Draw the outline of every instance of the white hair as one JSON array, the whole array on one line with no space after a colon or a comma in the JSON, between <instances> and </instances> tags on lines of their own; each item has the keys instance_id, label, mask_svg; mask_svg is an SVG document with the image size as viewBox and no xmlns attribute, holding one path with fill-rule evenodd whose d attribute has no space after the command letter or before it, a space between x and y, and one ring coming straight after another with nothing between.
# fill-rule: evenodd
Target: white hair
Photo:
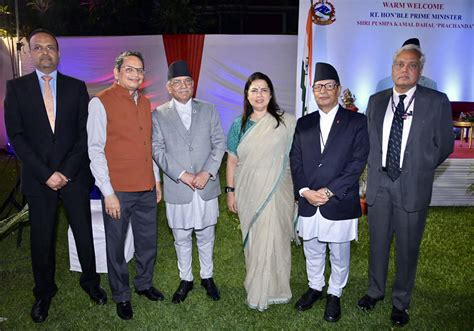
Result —
<instances>
[{"instance_id":1,"label":"white hair","mask_svg":"<svg viewBox=\"0 0 474 331\"><path fill-rule=\"evenodd\" d=\"M421 49L418 45L410 44L408 44L398 49L395 53L393 57L393 63L395 63L398 56L398 55L404 51L409 51L411 50L416 52L419 53L420 59L419 57L420 65L420 70L422 70L424 66L425 60L425 56Z\"/></svg>"}]
</instances>

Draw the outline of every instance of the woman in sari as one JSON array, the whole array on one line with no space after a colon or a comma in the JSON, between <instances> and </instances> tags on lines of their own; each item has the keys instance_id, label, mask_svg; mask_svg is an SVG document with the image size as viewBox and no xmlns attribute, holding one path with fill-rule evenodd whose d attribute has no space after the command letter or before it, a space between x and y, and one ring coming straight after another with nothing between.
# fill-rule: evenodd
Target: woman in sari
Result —
<instances>
[{"instance_id":1,"label":"woman in sari","mask_svg":"<svg viewBox=\"0 0 474 331\"><path fill-rule=\"evenodd\" d=\"M289 150L291 146L295 125L295 118L281 111L276 101L273 85L269 77L257 71L249 77L245 85L243 114L234 120L228 135L228 151L226 181L227 204L230 211L238 214L241 225L246 268L246 276L244 284L247 294L247 303L250 308L262 311L268 308L268 304L288 303L292 296L289 283L291 268L291 240L293 236L294 199L293 188L289 165Z\"/></svg>"}]
</instances>

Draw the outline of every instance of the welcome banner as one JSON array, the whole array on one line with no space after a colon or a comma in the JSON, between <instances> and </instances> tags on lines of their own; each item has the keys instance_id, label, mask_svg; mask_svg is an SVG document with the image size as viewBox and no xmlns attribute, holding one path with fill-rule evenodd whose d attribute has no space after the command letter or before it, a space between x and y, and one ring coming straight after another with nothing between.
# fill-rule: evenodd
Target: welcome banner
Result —
<instances>
[{"instance_id":1,"label":"welcome banner","mask_svg":"<svg viewBox=\"0 0 474 331\"><path fill-rule=\"evenodd\" d=\"M349 88L356 97L356 105L361 111L365 111L369 96L378 90L392 86L390 75L393 54L408 38L418 38L426 58L423 75L435 82L437 89L447 94L451 101L474 101L474 4L473 0L415 1L410 0L404 1L369 0L362 1L346 0L334 0L322 1L300 0L297 66L297 74L296 109L298 115L317 109L310 88L313 82L309 79L315 74L308 69L314 70L315 62L327 62L332 64L338 71L343 89ZM312 40L308 44L308 36Z\"/></svg>"}]
</instances>

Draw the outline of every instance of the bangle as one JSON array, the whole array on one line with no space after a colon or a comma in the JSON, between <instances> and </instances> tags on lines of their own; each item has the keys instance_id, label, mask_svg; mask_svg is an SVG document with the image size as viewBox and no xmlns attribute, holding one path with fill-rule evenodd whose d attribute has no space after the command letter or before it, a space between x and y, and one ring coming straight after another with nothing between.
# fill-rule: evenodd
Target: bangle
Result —
<instances>
[{"instance_id":1,"label":"bangle","mask_svg":"<svg viewBox=\"0 0 474 331\"><path fill-rule=\"evenodd\" d=\"M227 193L230 193L235 191L235 188L233 187L226 186L224 190L226 194Z\"/></svg>"}]
</instances>

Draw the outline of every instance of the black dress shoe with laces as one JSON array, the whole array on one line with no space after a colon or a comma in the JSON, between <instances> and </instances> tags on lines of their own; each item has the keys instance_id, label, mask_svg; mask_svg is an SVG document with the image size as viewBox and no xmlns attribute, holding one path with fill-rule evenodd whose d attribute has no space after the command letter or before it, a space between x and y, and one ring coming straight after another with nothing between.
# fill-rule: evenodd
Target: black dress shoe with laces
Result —
<instances>
[{"instance_id":1,"label":"black dress shoe with laces","mask_svg":"<svg viewBox=\"0 0 474 331\"><path fill-rule=\"evenodd\" d=\"M365 295L359 300L357 305L359 309L366 311L369 311L373 309L378 301L380 301L384 299L384 297L377 298L373 298L368 295Z\"/></svg>"},{"instance_id":2,"label":"black dress shoe with laces","mask_svg":"<svg viewBox=\"0 0 474 331\"><path fill-rule=\"evenodd\" d=\"M391 318L392 324L395 326L399 326L401 327L406 325L409 321L409 317L408 310L401 310L394 306L392 307Z\"/></svg>"},{"instance_id":3,"label":"black dress shoe with laces","mask_svg":"<svg viewBox=\"0 0 474 331\"><path fill-rule=\"evenodd\" d=\"M309 288L301 297L295 304L295 308L300 311L304 311L311 308L316 301L322 298L322 291L318 291L311 288Z\"/></svg>"},{"instance_id":4,"label":"black dress shoe with laces","mask_svg":"<svg viewBox=\"0 0 474 331\"><path fill-rule=\"evenodd\" d=\"M97 285L89 290L88 293L89 297L98 305L105 305L107 302L107 295L104 289Z\"/></svg>"},{"instance_id":5,"label":"black dress shoe with laces","mask_svg":"<svg viewBox=\"0 0 474 331\"><path fill-rule=\"evenodd\" d=\"M33 321L33 322L38 323L44 322L48 316L48 312L51 301L51 299L36 299L33 306L32 305L31 313L31 317Z\"/></svg>"},{"instance_id":6,"label":"black dress shoe with laces","mask_svg":"<svg viewBox=\"0 0 474 331\"><path fill-rule=\"evenodd\" d=\"M340 319L341 315L341 313L340 298L331 294L327 294L327 299L326 306L324 314L324 319L329 322L336 322Z\"/></svg>"},{"instance_id":7,"label":"black dress shoe with laces","mask_svg":"<svg viewBox=\"0 0 474 331\"><path fill-rule=\"evenodd\" d=\"M122 301L124 302L117 303L116 306L117 315L122 319L125 320L129 320L133 318L133 310L130 301Z\"/></svg>"},{"instance_id":8,"label":"black dress shoe with laces","mask_svg":"<svg viewBox=\"0 0 474 331\"><path fill-rule=\"evenodd\" d=\"M215 284L212 277L211 278L203 279L201 280L201 284L206 290L207 294L212 300L217 301L220 299L220 294L219 290Z\"/></svg>"},{"instance_id":9,"label":"black dress shoe with laces","mask_svg":"<svg viewBox=\"0 0 474 331\"><path fill-rule=\"evenodd\" d=\"M172 298L172 302L176 304L182 302L186 299L188 293L192 290L193 286L193 281L189 281L181 280L180 284L178 288L174 294Z\"/></svg>"},{"instance_id":10,"label":"black dress shoe with laces","mask_svg":"<svg viewBox=\"0 0 474 331\"><path fill-rule=\"evenodd\" d=\"M152 287L149 288L141 291L136 290L136 293L139 295L143 295L147 298L152 301L163 301L164 299L164 295L157 289L152 286Z\"/></svg>"}]
</instances>

